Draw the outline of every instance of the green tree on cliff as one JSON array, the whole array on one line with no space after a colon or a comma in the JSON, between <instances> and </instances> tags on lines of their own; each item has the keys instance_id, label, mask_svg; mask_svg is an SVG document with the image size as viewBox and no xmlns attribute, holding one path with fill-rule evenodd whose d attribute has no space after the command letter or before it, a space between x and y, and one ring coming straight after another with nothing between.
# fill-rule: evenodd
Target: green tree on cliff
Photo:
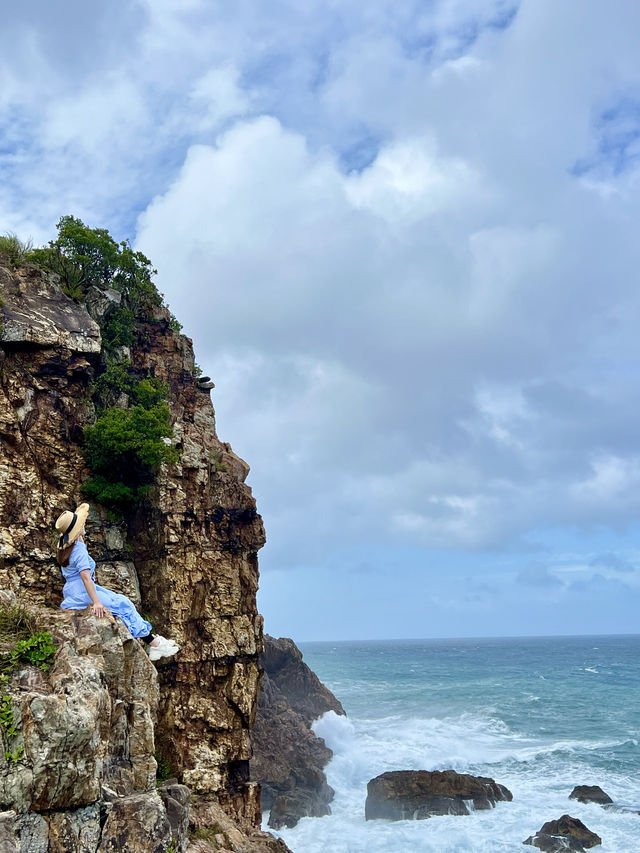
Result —
<instances>
[{"instance_id":1,"label":"green tree on cliff","mask_svg":"<svg viewBox=\"0 0 640 853\"><path fill-rule=\"evenodd\" d=\"M92 285L110 287L121 292L129 308L135 313L142 309L162 304L162 298L151 279L157 271L152 268L150 260L141 252L133 250L128 241L116 242L106 229L88 227L78 218L69 215L61 217L57 224L58 236L45 247L31 250L30 261L59 274L65 292L74 298L81 298Z\"/></svg>"}]
</instances>

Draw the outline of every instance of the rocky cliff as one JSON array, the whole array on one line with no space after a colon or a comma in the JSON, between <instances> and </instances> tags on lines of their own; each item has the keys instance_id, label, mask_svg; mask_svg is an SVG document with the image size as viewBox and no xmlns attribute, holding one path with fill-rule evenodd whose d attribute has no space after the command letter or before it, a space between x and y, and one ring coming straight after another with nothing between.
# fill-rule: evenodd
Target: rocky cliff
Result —
<instances>
[{"instance_id":1,"label":"rocky cliff","mask_svg":"<svg viewBox=\"0 0 640 853\"><path fill-rule=\"evenodd\" d=\"M191 822L200 832L199 850L206 850L207 816L219 809L250 833L259 825L259 787L249 779L250 735L257 707L260 673L257 659L262 646L262 621L255 606L258 580L257 552L264 542L263 526L246 480L248 466L217 436L209 383L197 382L191 340L173 330L168 311L161 306L136 324L133 344L115 353L139 373L166 382L178 463L164 466L145 501L122 521L103 508L93 505L87 528L89 550L96 559L98 581L134 599L158 631L177 640L182 653L158 667L158 696L138 706L137 690L152 694L154 676L138 644L110 626L129 684L127 701L111 690L97 633L108 629L87 625L94 617L57 614L56 630L66 659L93 657L93 683L107 687L123 752L110 753L111 729L98 726L93 736L100 744L100 762L87 776L82 802L14 797L6 783L0 806L35 815L61 808L98 810L105 804L103 786L117 797L153 790L154 750L172 775L191 790ZM105 366L99 325L118 302L119 293L95 286L82 301L64 295L56 276L29 265L14 270L0 264L1 332L0 348L0 587L42 609L58 607L63 579L52 552L51 529L57 514L83 500L79 487L88 479L83 452L83 429L95 420L91 381ZM43 739L40 754L35 746L25 749L25 774L49 753ZM80 651L67 635L92 633L91 652ZM142 753L133 728L142 719L149 734ZM45 695L64 695L55 668ZM49 829L50 849L80 850L86 847L55 846ZM242 849L243 840L232 845L227 832L228 849ZM247 849L260 850L266 836ZM116 405L130 405L124 394ZM97 693L92 701L108 705ZM54 771L54 789L62 784Z\"/></svg>"},{"instance_id":2,"label":"rocky cliff","mask_svg":"<svg viewBox=\"0 0 640 853\"><path fill-rule=\"evenodd\" d=\"M320 817L330 814L330 803L334 795L333 789L328 785L324 769L334 754L311 729L311 723L329 710L344 716L344 710L340 702L320 681L304 662L302 654L293 641L287 638L278 639L265 635L264 651L260 657L260 663L264 670L258 710L253 734L254 756L251 765L252 777L259 781L262 787L262 809L270 811L269 826L275 829L295 826L302 816Z\"/></svg>"}]
</instances>

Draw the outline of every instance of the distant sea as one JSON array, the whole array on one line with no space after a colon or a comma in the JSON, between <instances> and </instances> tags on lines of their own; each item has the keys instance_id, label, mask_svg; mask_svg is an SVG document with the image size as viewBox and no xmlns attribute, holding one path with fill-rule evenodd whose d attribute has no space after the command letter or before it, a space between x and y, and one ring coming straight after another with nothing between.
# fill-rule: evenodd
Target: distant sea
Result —
<instances>
[{"instance_id":1,"label":"distant sea","mask_svg":"<svg viewBox=\"0 0 640 853\"><path fill-rule=\"evenodd\" d=\"M348 718L329 713L313 726L335 753L326 773L335 793L331 817L302 819L296 828L279 833L295 853L524 853L523 840L538 831L545 822L567 813L580 819L603 839L601 853L640 853L640 804L640 636L598 636L594 637L318 643L301 644L305 661L344 704ZM498 803L494 810L474 812L469 816L440 816L421 821L364 821L367 781L384 771L406 769L449 770L492 777L512 790L513 802ZM567 799L577 784L599 785L615 800L615 810Z\"/></svg>"}]
</instances>

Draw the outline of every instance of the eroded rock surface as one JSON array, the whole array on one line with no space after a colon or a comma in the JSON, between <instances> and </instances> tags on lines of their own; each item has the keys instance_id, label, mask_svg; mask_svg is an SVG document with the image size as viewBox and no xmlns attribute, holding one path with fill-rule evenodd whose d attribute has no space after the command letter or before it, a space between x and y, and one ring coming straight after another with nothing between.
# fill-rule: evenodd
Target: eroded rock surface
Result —
<instances>
[{"instance_id":1,"label":"eroded rock surface","mask_svg":"<svg viewBox=\"0 0 640 853\"><path fill-rule=\"evenodd\" d=\"M533 846L547 853L561 853L566 850L581 851L601 844L602 840L597 834L589 830L580 820L564 814L561 818L545 823L535 836L531 836L522 843Z\"/></svg>"},{"instance_id":2,"label":"eroded rock surface","mask_svg":"<svg viewBox=\"0 0 640 853\"><path fill-rule=\"evenodd\" d=\"M291 853L284 841L256 828L238 827L218 805L210 800L200 800L196 797L192 803L191 818L191 842L186 853Z\"/></svg>"},{"instance_id":3,"label":"eroded rock surface","mask_svg":"<svg viewBox=\"0 0 640 853\"><path fill-rule=\"evenodd\" d=\"M365 810L365 819L411 820L424 819L436 815L466 815L470 813L467 803L471 801L474 809L488 809L494 807L497 801L512 801L512 793L489 777L477 777L467 774L459 774L452 770L444 771L391 771L374 778L368 783Z\"/></svg>"},{"instance_id":4,"label":"eroded rock surface","mask_svg":"<svg viewBox=\"0 0 640 853\"><path fill-rule=\"evenodd\" d=\"M328 784L324 770L333 754L322 738L317 737L310 728L311 722L330 710L344 715L342 705L302 660L302 654L291 639L276 639L265 635L265 652L259 660L264 668L258 711L253 733L254 756L251 765L252 777L261 783L263 811L270 810L268 826L276 829L295 826L300 818L306 816L319 817L329 814L334 791Z\"/></svg>"},{"instance_id":5,"label":"eroded rock surface","mask_svg":"<svg viewBox=\"0 0 640 853\"><path fill-rule=\"evenodd\" d=\"M145 851L165 850L171 839L169 819L155 786L154 725L159 696L156 671L139 641L134 640L121 622L111 617L96 620L90 611L55 611L30 607L40 629L50 631L58 646L53 666L47 674L29 665L10 677L2 689L11 710L15 735L2 727L3 748L0 757L0 808L16 812L11 830L7 820L3 821L6 836L12 830L21 849L38 853L48 851ZM11 596L4 592L3 603L12 603ZM183 849L186 838L186 826L182 832ZM5 758L5 751L16 757Z\"/></svg>"},{"instance_id":6,"label":"eroded rock surface","mask_svg":"<svg viewBox=\"0 0 640 853\"><path fill-rule=\"evenodd\" d=\"M179 657L158 665L159 693L155 746L180 782L200 796L222 805L228 814L250 828L260 825L259 787L249 779L250 734L257 707L260 671L257 658L262 648L262 620L255 605L258 582L257 552L265 541L263 525L246 479L249 468L217 435L209 390L196 387L192 341L172 330L168 310L158 307L152 316L138 323L132 346L125 353L140 376L151 375L167 383L176 446L180 452L179 463L164 467L144 506L122 523L114 522L104 508L93 506L88 522L88 547L97 564L97 579L136 600L157 631L174 638L182 648ZM0 452L0 588L18 593L34 604L56 608L60 604L63 580L52 549L52 525L58 514L82 501L81 484L89 478L82 452L83 429L96 420L90 383L101 366L100 329L84 305L63 295L55 277L29 266L16 272L0 266ZM74 790L78 809L94 797L97 781L91 757L85 757L81 783L61 780L59 791L25 779L20 785L21 807L35 809ZM23 712L46 762L49 720L62 713L62 699L39 698ZM115 750L109 777L117 795L146 772L141 755L122 765ZM92 292L88 307L98 320L117 308L117 294ZM23 820L23 831L45 838L56 811ZM76 716L69 738L90 737L92 710L73 709ZM129 737L124 721L114 725L113 739ZM74 663L71 678L94 678ZM98 688L92 702L107 701ZM128 406L126 394L117 405Z\"/></svg>"},{"instance_id":7,"label":"eroded rock surface","mask_svg":"<svg viewBox=\"0 0 640 853\"><path fill-rule=\"evenodd\" d=\"M55 275L44 273L32 265L13 271L0 265L0 287L3 297L2 340L4 346L31 345L38 347L62 346L79 353L100 353L101 337L98 325L88 314L86 310L63 293Z\"/></svg>"}]
</instances>

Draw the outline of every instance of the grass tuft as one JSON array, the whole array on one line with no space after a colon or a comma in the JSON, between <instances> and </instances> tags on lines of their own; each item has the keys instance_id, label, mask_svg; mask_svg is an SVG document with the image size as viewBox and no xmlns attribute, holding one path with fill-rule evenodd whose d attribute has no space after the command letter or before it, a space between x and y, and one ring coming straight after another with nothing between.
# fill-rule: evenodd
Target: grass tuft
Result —
<instances>
[{"instance_id":1,"label":"grass tuft","mask_svg":"<svg viewBox=\"0 0 640 853\"><path fill-rule=\"evenodd\" d=\"M24 265L28 262L32 247L31 241L22 241L13 233L9 232L0 236L0 255L11 267L15 269Z\"/></svg>"},{"instance_id":2,"label":"grass tuft","mask_svg":"<svg viewBox=\"0 0 640 853\"><path fill-rule=\"evenodd\" d=\"M35 630L35 621L33 617L22 604L17 604L8 606L0 606L0 642L13 642L28 638Z\"/></svg>"}]
</instances>

